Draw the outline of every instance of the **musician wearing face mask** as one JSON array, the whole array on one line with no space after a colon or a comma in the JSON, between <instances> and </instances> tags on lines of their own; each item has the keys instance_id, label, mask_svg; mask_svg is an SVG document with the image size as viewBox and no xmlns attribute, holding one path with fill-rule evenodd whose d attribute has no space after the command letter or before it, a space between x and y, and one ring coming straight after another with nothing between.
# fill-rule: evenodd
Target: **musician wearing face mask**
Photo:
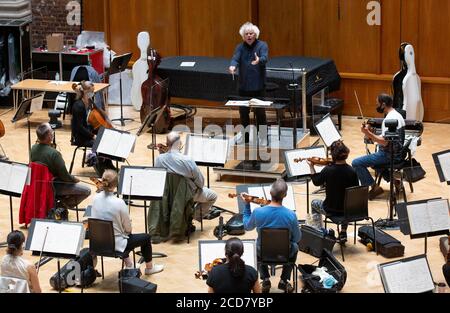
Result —
<instances>
[{"instance_id":1,"label":"musician wearing face mask","mask_svg":"<svg viewBox=\"0 0 450 313\"><path fill-rule=\"evenodd\" d=\"M383 189L375 183L374 179L369 172L368 168L387 165L390 163L391 152L389 150L389 142L385 136L387 129L385 124L387 120L398 120L397 130L400 135L402 128L404 131L405 122L401 114L393 108L393 101L392 97L386 94L380 94L377 99L377 112L386 114L382 124L382 131L381 135L377 135L371 131L367 125L363 125L361 132L369 139L378 145L378 152L363 156L353 160L352 165L355 170L362 185L371 187L368 198L372 200L383 193ZM396 142L394 145L394 158L398 157L395 152L400 150L403 145L404 136L400 136L402 142Z\"/></svg>"},{"instance_id":2,"label":"musician wearing face mask","mask_svg":"<svg viewBox=\"0 0 450 313\"><path fill-rule=\"evenodd\" d=\"M94 104L93 100L94 94L94 84L89 81L83 81L80 83L74 83L71 88L76 92L77 98L72 107L72 121L71 119L72 142L74 145L86 147L92 147L96 136L96 131L92 126L88 124L88 116L90 110ZM111 161L111 160L99 157L94 167L99 177L101 177L105 169L115 169Z\"/></svg>"}]
</instances>

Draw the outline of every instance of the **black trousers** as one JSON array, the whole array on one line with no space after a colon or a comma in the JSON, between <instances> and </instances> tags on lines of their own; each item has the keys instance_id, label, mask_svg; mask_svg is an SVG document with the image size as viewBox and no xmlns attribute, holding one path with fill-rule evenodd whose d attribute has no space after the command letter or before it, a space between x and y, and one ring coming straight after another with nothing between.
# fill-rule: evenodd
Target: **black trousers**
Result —
<instances>
[{"instance_id":1,"label":"black trousers","mask_svg":"<svg viewBox=\"0 0 450 313\"><path fill-rule=\"evenodd\" d=\"M124 256L125 258L129 256L129 252L138 247L142 248L141 249L141 252L145 262L151 262L152 260L152 253L151 236L148 234L142 233L140 234L130 234L128 240L127 245L124 252Z\"/></svg>"},{"instance_id":2,"label":"black trousers","mask_svg":"<svg viewBox=\"0 0 450 313\"><path fill-rule=\"evenodd\" d=\"M95 165L93 166L96 173L101 178L105 170L110 169L117 171L118 169L114 166L112 161L109 159L103 157L97 156L97 161ZM81 143L83 144L79 144L77 145L84 146L91 148L93 147L94 142L93 140L89 140ZM92 152L96 153L96 150Z\"/></svg>"},{"instance_id":3,"label":"black trousers","mask_svg":"<svg viewBox=\"0 0 450 313\"><path fill-rule=\"evenodd\" d=\"M280 278L284 281L289 281L290 279L293 268L293 265L283 265L282 273ZM262 281L263 280L267 278L270 278L269 267L268 265L259 264L260 277ZM295 263L297 259L297 255L298 251L294 253L296 254L291 255L289 259L290 262ZM260 255L258 251L258 262L260 262Z\"/></svg>"},{"instance_id":4,"label":"black trousers","mask_svg":"<svg viewBox=\"0 0 450 313\"><path fill-rule=\"evenodd\" d=\"M245 129L249 124L250 126L250 108L246 107L239 107L239 110L241 122ZM267 125L267 121L265 109L263 108L257 108L259 109L254 109L258 126L265 125ZM239 96L244 97L262 97L264 96L264 92L263 90L259 91L246 91L240 90L239 92ZM246 134L246 139L249 135L247 132Z\"/></svg>"}]
</instances>

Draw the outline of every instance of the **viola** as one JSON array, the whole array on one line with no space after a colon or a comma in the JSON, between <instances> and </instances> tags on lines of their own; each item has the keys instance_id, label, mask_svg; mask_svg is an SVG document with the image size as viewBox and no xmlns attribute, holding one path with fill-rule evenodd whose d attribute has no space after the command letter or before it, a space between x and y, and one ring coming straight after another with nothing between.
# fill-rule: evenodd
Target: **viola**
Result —
<instances>
[{"instance_id":1,"label":"viola","mask_svg":"<svg viewBox=\"0 0 450 313\"><path fill-rule=\"evenodd\" d=\"M334 163L331 159L325 158L316 157L312 157L310 158L302 158L294 159L294 163L299 163L304 161L308 161L314 165L318 165L325 166L330 165Z\"/></svg>"},{"instance_id":2,"label":"viola","mask_svg":"<svg viewBox=\"0 0 450 313\"><path fill-rule=\"evenodd\" d=\"M245 201L253 203L259 205L269 205L271 202L271 200L267 200L267 199L249 195L244 193L242 196L243 197ZM235 194L231 194L231 193L227 196L230 198L236 198L240 196L241 195Z\"/></svg>"},{"instance_id":3,"label":"viola","mask_svg":"<svg viewBox=\"0 0 450 313\"><path fill-rule=\"evenodd\" d=\"M6 130L5 132L5 127L2 121L0 119L0 138L4 137Z\"/></svg>"},{"instance_id":4,"label":"viola","mask_svg":"<svg viewBox=\"0 0 450 313\"><path fill-rule=\"evenodd\" d=\"M98 193L102 191L103 189L103 185L102 181L95 177L90 177L91 182L95 185L97 189L96 192Z\"/></svg>"},{"instance_id":5,"label":"viola","mask_svg":"<svg viewBox=\"0 0 450 313\"><path fill-rule=\"evenodd\" d=\"M169 100L168 87L165 81L160 76L156 74L157 68L161 62L161 55L154 49L150 48L148 54L148 60L147 60L149 69L148 74L148 79L142 84L141 88L142 98L143 100L140 112L140 117L142 124L149 113L157 108L164 107L162 116L154 127L156 132L159 133L163 132L168 128L170 121L170 115Z\"/></svg>"},{"instance_id":6,"label":"viola","mask_svg":"<svg viewBox=\"0 0 450 313\"><path fill-rule=\"evenodd\" d=\"M158 144L149 144L147 147L152 150L155 149L161 154L166 153L169 151L169 147L167 145L160 143L156 143ZM181 152L183 148L181 145L179 151Z\"/></svg>"},{"instance_id":7,"label":"viola","mask_svg":"<svg viewBox=\"0 0 450 313\"><path fill-rule=\"evenodd\" d=\"M90 99L90 104L88 118L88 122L96 131L101 127L107 128L110 129L114 128L105 111L95 106L94 102Z\"/></svg>"},{"instance_id":8,"label":"viola","mask_svg":"<svg viewBox=\"0 0 450 313\"><path fill-rule=\"evenodd\" d=\"M206 280L207 279L209 274L214 267L225 263L226 261L226 259L221 258L217 258L213 260L213 262L205 264L204 269L205 270L199 271L198 271L194 274L195 276L195 278L200 279Z\"/></svg>"}]
</instances>

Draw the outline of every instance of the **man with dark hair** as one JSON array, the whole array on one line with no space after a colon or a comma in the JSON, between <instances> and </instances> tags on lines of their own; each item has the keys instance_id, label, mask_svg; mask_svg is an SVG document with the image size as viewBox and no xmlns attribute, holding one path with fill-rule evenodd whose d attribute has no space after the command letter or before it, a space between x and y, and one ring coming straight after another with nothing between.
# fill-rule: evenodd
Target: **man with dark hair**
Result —
<instances>
[{"instance_id":1,"label":"man with dark hair","mask_svg":"<svg viewBox=\"0 0 450 313\"><path fill-rule=\"evenodd\" d=\"M361 132L369 139L378 144L378 152L363 156L353 160L352 165L355 170L362 185L371 187L369 194L369 199L372 200L383 193L383 189L378 186L369 172L367 167L373 167L386 165L390 163L389 141L385 138L386 131L388 130L385 124L387 120L398 120L397 130L400 136L400 141L397 141L394 146L394 158L400 157L397 152L403 147L405 121L400 113L393 108L393 102L392 97L386 94L380 94L377 99L377 113L387 113L382 124L382 132L380 136L373 133L367 125L361 127Z\"/></svg>"},{"instance_id":2,"label":"man with dark hair","mask_svg":"<svg viewBox=\"0 0 450 313\"><path fill-rule=\"evenodd\" d=\"M241 195L242 199L246 202L245 208L243 214L243 218L245 230L249 231L256 228L258 235L257 243L258 257L260 257L260 230L263 228L285 228L290 230L290 262L296 262L298 250L298 243L301 237L296 213L282 205L283 199L287 196L288 187L286 183L283 179L278 179L272 186L270 192L272 198L270 204L264 207L258 208L251 212L250 203L246 199L245 194ZM293 292L293 288L289 281L292 270L292 266L284 264L278 288L288 293ZM269 270L267 265L260 265L260 276L262 280L262 293L269 293L271 286Z\"/></svg>"},{"instance_id":3,"label":"man with dark hair","mask_svg":"<svg viewBox=\"0 0 450 313\"><path fill-rule=\"evenodd\" d=\"M331 146L331 153L333 164L327 166L319 173L317 173L312 163L308 161L311 169L312 177L312 182L317 186L325 185L326 191L326 197L324 201L315 199L311 202L312 212L316 214L331 215L343 215L344 205L345 189L351 187L358 186L359 184L357 175L354 169L346 163L350 151L342 141L336 141ZM341 232L339 235L341 241L345 242L347 238L347 224L343 224Z\"/></svg>"},{"instance_id":4,"label":"man with dark hair","mask_svg":"<svg viewBox=\"0 0 450 313\"><path fill-rule=\"evenodd\" d=\"M38 143L33 146L31 152L31 162L36 162L46 166L54 177L54 183L56 195L58 198L62 200L62 203L67 209L76 207L79 204L90 195L90 188L84 186L79 183L79 179L69 174L66 168L65 163L60 153L50 145L53 141L54 131L47 122L37 127L36 132L38 139Z\"/></svg>"}]
</instances>

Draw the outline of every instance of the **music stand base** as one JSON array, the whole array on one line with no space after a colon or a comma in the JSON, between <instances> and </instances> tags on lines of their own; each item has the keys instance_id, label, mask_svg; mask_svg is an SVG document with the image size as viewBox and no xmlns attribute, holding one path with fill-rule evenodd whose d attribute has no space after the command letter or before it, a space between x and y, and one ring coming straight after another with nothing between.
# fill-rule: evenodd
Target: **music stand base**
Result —
<instances>
[{"instance_id":1,"label":"music stand base","mask_svg":"<svg viewBox=\"0 0 450 313\"><path fill-rule=\"evenodd\" d=\"M121 126L125 126L125 121L135 121L134 119L130 118L118 118L110 120L113 122L116 121L120 121L121 125Z\"/></svg>"},{"instance_id":2,"label":"music stand base","mask_svg":"<svg viewBox=\"0 0 450 313\"><path fill-rule=\"evenodd\" d=\"M375 226L381 229L388 230L398 230L400 229L399 222L398 220L392 219L394 220L388 219L381 219L375 222Z\"/></svg>"}]
</instances>

